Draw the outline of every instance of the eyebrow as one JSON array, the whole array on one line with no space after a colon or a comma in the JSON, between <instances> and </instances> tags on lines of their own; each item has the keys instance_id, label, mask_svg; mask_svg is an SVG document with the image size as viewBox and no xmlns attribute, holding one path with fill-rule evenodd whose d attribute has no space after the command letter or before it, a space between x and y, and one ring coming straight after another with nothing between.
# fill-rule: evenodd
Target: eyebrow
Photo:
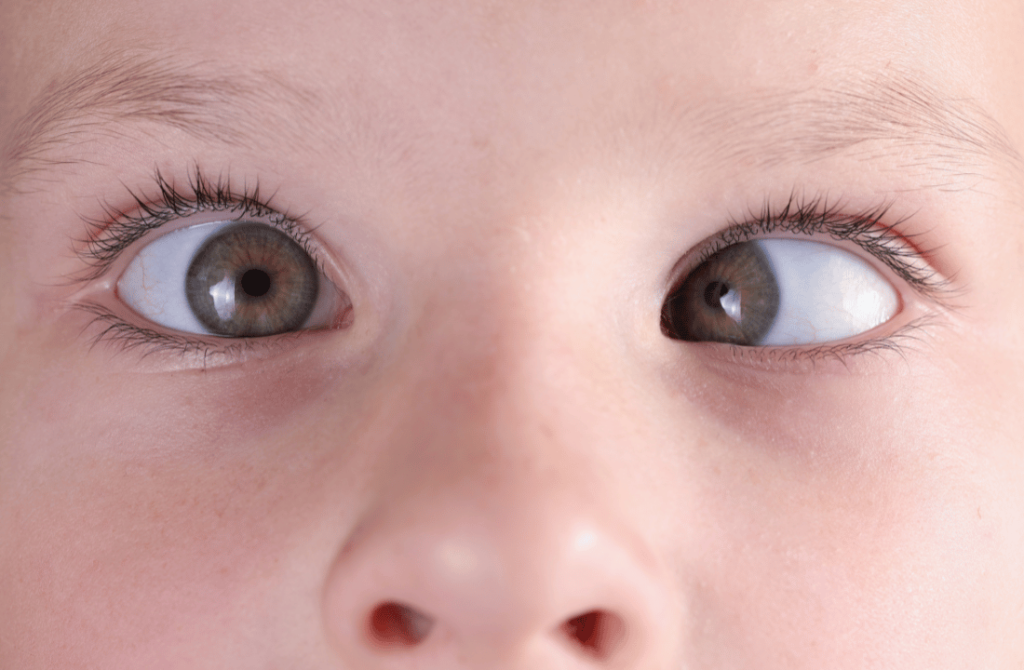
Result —
<instances>
[{"instance_id":1,"label":"eyebrow","mask_svg":"<svg viewBox=\"0 0 1024 670\"><path fill-rule=\"evenodd\" d=\"M994 172L1007 169L1017 181L1024 179L1024 159L1001 124L971 98L947 96L919 73L889 72L882 74L852 76L836 85L790 90L758 91L727 101L695 106L678 116L700 128L708 128L714 143L701 149L708 154L700 159L725 165L745 164L767 169L788 163L809 164L841 154L877 165L882 158L886 169L916 177L921 187L945 191L969 190L995 178Z\"/></svg>"},{"instance_id":2,"label":"eyebrow","mask_svg":"<svg viewBox=\"0 0 1024 670\"><path fill-rule=\"evenodd\" d=\"M308 143L300 131L311 119L311 111L322 104L314 91L267 71L251 71L220 74L208 63L176 64L169 58L132 58L126 55L87 67L64 79L54 82L32 102L27 112L13 125L6 145L0 151L0 175L10 181L56 164L74 162L61 159L68 147L126 123L148 121L183 131L198 139L227 145L246 146L270 129L297 142Z\"/></svg>"},{"instance_id":3,"label":"eyebrow","mask_svg":"<svg viewBox=\"0 0 1024 670\"><path fill-rule=\"evenodd\" d=\"M920 178L923 186L940 190L966 190L993 179L992 168L1008 168L1017 180L1024 178L1024 160L1001 125L973 100L945 95L920 75L897 72L849 79L835 85L794 90L764 90L708 102L689 103L667 110L672 120L664 125L669 135L657 150L676 153L666 160L756 166L766 170L787 163L811 163L841 154L871 162L883 157L892 168ZM308 147L316 138L308 129L324 125L324 100L317 92L266 70L219 74L207 63L184 65L167 56L159 58L110 58L54 83L30 105L28 112L16 123L0 156L0 178L9 184L26 175L68 161L68 147L129 122L147 121L175 128L201 140L229 146L250 146L271 129L275 137L285 137L292 146ZM704 143L680 152L680 137L701 137ZM397 133L387 133L393 142Z\"/></svg>"}]
</instances>

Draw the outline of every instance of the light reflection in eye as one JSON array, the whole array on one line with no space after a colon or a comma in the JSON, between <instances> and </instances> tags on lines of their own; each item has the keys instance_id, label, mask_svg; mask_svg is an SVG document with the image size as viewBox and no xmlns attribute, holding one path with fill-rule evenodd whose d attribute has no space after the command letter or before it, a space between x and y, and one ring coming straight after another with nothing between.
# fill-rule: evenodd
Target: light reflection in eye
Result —
<instances>
[{"instance_id":1,"label":"light reflection in eye","mask_svg":"<svg viewBox=\"0 0 1024 670\"><path fill-rule=\"evenodd\" d=\"M228 221L195 225L172 232L156 239L138 252L117 282L118 294L125 303L140 315L160 325L182 332L230 337L257 337L329 325L336 312L338 292L320 272L308 254L290 237L273 226L261 223Z\"/></svg>"},{"instance_id":2,"label":"light reflection in eye","mask_svg":"<svg viewBox=\"0 0 1024 670\"><path fill-rule=\"evenodd\" d=\"M832 245L807 240L787 239L767 239L733 244L721 250L691 272L666 300L662 314L663 329L668 336L681 340L723 342L749 346L775 346L821 344L854 337L886 322L898 313L900 302L896 290L878 271L856 254Z\"/></svg>"},{"instance_id":3,"label":"light reflection in eye","mask_svg":"<svg viewBox=\"0 0 1024 670\"><path fill-rule=\"evenodd\" d=\"M209 289L209 293L213 300L215 310L219 318L223 320L229 319L235 310L235 286L236 282L230 277L225 274L223 279L219 282L215 284Z\"/></svg>"},{"instance_id":4,"label":"light reflection in eye","mask_svg":"<svg viewBox=\"0 0 1024 670\"><path fill-rule=\"evenodd\" d=\"M831 245L803 240L768 239L757 242L769 257L780 291L780 306L774 325L760 345L793 345L836 341L852 337L881 325L896 315L899 309L899 298L893 286L873 267L854 253Z\"/></svg>"}]
</instances>

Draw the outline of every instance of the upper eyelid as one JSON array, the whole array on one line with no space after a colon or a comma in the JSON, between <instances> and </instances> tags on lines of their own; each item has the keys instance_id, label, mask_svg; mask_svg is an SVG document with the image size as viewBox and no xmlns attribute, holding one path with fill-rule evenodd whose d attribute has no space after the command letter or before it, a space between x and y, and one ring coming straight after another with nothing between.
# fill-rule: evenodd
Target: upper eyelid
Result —
<instances>
[{"instance_id":1,"label":"upper eyelid","mask_svg":"<svg viewBox=\"0 0 1024 670\"><path fill-rule=\"evenodd\" d=\"M139 323L139 314L127 315L123 301L112 299L117 276L92 284L94 280L119 272L123 257L134 258L133 249L139 250L162 236L152 233L167 226L167 235L185 228L224 221L245 219L272 226L288 235L308 254L321 277L333 285L337 281L333 263L329 263L330 256L315 235L315 229L304 221L272 206L272 198L263 198L257 184L250 188L235 189L225 180L210 182L197 167L186 191L179 190L157 170L155 179L160 194L146 199L125 185L135 207L122 209L106 206L104 217L92 220L82 217L96 233L88 239L80 240L75 252L88 266L87 271L71 278L73 282L87 284L76 307L91 315L91 322L101 329L92 341L94 346L102 341L117 343L123 350L136 349L144 356L160 351L175 352L181 356L196 356L204 369L214 357L237 362L237 356L276 346L303 331L292 331L261 338L228 338L173 332L151 323ZM102 291L102 298L90 297L95 291Z\"/></svg>"},{"instance_id":2,"label":"upper eyelid","mask_svg":"<svg viewBox=\"0 0 1024 670\"><path fill-rule=\"evenodd\" d=\"M126 189L135 206L128 211L107 205L101 218L83 218L94 233L86 239L76 240L75 252L90 268L79 278L86 283L105 274L127 248L153 231L175 220L204 212L231 212L266 220L290 235L311 255L319 271L324 272L324 264L317 245L310 244L311 228L302 224L298 217L292 217L270 206L273 197L263 198L258 182L237 192L228 179L208 180L197 164L190 173L187 190L180 190L157 169L154 177L159 195L148 199L126 185ZM908 236L898 229L910 216L886 223L892 202L850 214L838 199L830 203L823 197L802 200L793 191L783 207L774 209L767 199L759 212L751 211L743 221L732 217L730 226L698 245L700 252L695 267L724 247L773 233L784 232L802 235L827 234L834 239L855 243L925 295L939 300L950 292L948 284L907 241ZM674 284L680 280L677 265L672 274Z\"/></svg>"},{"instance_id":3,"label":"upper eyelid","mask_svg":"<svg viewBox=\"0 0 1024 670\"><path fill-rule=\"evenodd\" d=\"M125 187L134 207L120 208L104 204L102 217L82 217L92 234L88 238L75 240L75 253L89 268L77 278L82 282L89 282L106 274L128 248L154 231L172 222L203 213L229 212L262 220L279 228L298 242L313 259L319 271L324 272L324 264L317 245L311 243L312 229L301 222L301 217L294 217L271 206L272 197L265 198L261 195L259 183L236 191L227 179L209 180L197 166L189 177L187 190L179 189L172 180L167 180L158 169L155 174L155 182L160 195L146 197L130 187Z\"/></svg>"},{"instance_id":4,"label":"upper eyelid","mask_svg":"<svg viewBox=\"0 0 1024 670\"><path fill-rule=\"evenodd\" d=\"M793 194L782 208L773 208L767 201L760 211L751 211L745 219L732 218L729 226L696 246L697 258L688 263L681 273L678 266L673 270L671 285L674 286L684 279L687 273L727 246L779 233L789 233L799 236L826 235L833 240L853 243L923 295L943 304L953 293L949 281L938 273L926 259L928 251L920 252L909 242L913 236L900 230L911 217L906 216L892 220L892 201L867 209L850 211L840 200L829 202L824 198L802 199ZM686 256L692 259L695 254L691 251Z\"/></svg>"}]
</instances>

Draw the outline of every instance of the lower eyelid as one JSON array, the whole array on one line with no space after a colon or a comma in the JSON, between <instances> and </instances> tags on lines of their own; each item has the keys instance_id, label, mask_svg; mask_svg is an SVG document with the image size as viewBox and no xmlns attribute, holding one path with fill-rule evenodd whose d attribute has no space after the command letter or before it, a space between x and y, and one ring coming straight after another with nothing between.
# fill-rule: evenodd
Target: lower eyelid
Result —
<instances>
[{"instance_id":1,"label":"lower eyelid","mask_svg":"<svg viewBox=\"0 0 1024 670\"><path fill-rule=\"evenodd\" d=\"M233 365L286 351L299 344L300 336L307 337L320 331L296 331L265 338L233 339L210 336L195 336L171 332L164 332L132 322L131 317L119 314L117 309L95 301L85 301L75 305L76 309L87 315L88 321L83 333L91 338L91 348L110 345L117 354L137 354L136 362L151 361L155 371L167 371L175 369L205 369Z\"/></svg>"},{"instance_id":2,"label":"lower eyelid","mask_svg":"<svg viewBox=\"0 0 1024 670\"><path fill-rule=\"evenodd\" d=\"M941 319L933 313L922 313L916 310L913 314L900 314L890 321L856 338L822 345L804 345L751 347L709 342L686 344L698 351L697 358L721 374L728 376L740 374L743 369L753 374L814 375L892 374L894 364L902 364L929 346L935 329L941 326Z\"/></svg>"}]
</instances>

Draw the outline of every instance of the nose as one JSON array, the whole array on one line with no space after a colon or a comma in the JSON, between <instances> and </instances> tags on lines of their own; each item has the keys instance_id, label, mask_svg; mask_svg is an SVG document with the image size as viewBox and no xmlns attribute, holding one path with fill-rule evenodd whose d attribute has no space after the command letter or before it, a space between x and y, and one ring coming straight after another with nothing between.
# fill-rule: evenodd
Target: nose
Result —
<instances>
[{"instance_id":1,"label":"nose","mask_svg":"<svg viewBox=\"0 0 1024 670\"><path fill-rule=\"evenodd\" d=\"M326 620L336 644L351 668L645 668L668 667L655 659L669 657L674 615L666 574L628 528L616 527L599 517L606 509L589 505L585 499L565 500L553 507L553 496L535 495L532 501L481 485L471 492L448 489L443 501L426 499L423 491L406 505L392 505L367 520L350 537L332 569L325 600Z\"/></svg>"},{"instance_id":2,"label":"nose","mask_svg":"<svg viewBox=\"0 0 1024 670\"><path fill-rule=\"evenodd\" d=\"M527 356L492 352L479 358L502 359L502 365L439 363L448 371L426 370L423 383L404 381L417 395L396 401L404 409L386 413L394 421L381 445L382 456L373 495L340 545L325 584L323 607L326 632L346 668L531 668L669 668L682 627L671 571L644 531L660 525L634 516L652 508L638 499L644 489L597 455L616 439L608 411L602 423L579 411L591 382L565 369L552 376L548 350ZM472 371L453 375L451 369L458 366Z\"/></svg>"}]
</instances>

